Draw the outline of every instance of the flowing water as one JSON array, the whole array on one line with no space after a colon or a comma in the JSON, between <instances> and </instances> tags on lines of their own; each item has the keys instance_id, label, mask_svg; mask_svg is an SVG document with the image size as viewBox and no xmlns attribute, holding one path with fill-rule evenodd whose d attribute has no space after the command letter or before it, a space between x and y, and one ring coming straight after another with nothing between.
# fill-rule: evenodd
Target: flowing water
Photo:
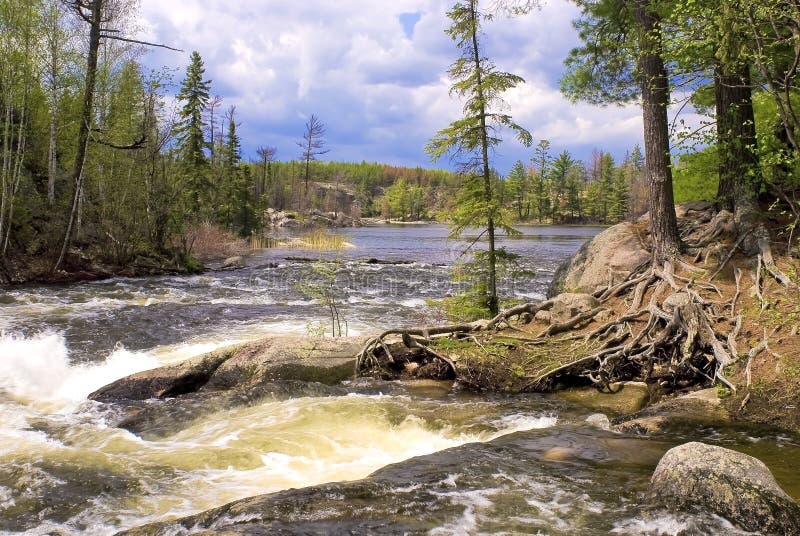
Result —
<instances>
[{"instance_id":1,"label":"flowing water","mask_svg":"<svg viewBox=\"0 0 800 536\"><path fill-rule=\"evenodd\" d=\"M195 276L122 279L62 286L0 289L0 533L55 534L110 534L123 529L200 512L245 497L294 488L307 489L276 496L280 530L298 534L361 533L468 534L617 534L737 533L726 521L698 512L670 512L638 506L657 459L670 447L694 438L753 453L767 463L790 494L800 496L798 439L767 432L702 428L650 441L614 434L586 423L591 411L542 396L477 396L434 384L355 382L334 390L283 389L283 393L244 407L227 408L157 436L139 436L109 425L117 416L115 407L87 401L85 395L118 377L270 334L303 333L328 325L327 311L302 289L319 284L323 265L286 259L310 252L269 250L248 259L248 269ZM350 334L371 333L384 327L441 320L426 301L456 292L449 270L476 237L450 240L442 226L385 227L342 230L353 247L323 256L335 261L337 300ZM529 227L521 237L501 241L532 271L503 281L503 294L523 299L541 298L557 264L598 230L590 228Z\"/></svg>"}]
</instances>

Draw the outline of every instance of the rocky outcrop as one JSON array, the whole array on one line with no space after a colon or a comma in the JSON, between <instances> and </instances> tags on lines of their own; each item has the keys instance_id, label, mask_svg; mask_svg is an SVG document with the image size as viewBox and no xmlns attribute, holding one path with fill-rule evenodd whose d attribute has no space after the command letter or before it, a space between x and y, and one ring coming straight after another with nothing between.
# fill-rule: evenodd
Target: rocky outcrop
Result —
<instances>
[{"instance_id":1,"label":"rocky outcrop","mask_svg":"<svg viewBox=\"0 0 800 536\"><path fill-rule=\"evenodd\" d=\"M696 506L706 509L726 518L746 530L785 536L800 535L800 507L779 486L767 467L760 461L750 456L724 448L696 442L692 442L671 449L661 459L652 477L649 494L652 501L677 507Z\"/></svg>"},{"instance_id":2,"label":"rocky outcrop","mask_svg":"<svg viewBox=\"0 0 800 536\"><path fill-rule=\"evenodd\" d=\"M561 265L557 270L548 291L548 297L552 297L562 292L592 293L611 284L621 282L639 267L650 260L651 256L645 245L635 224L626 222L610 227L582 246L576 254Z\"/></svg>"},{"instance_id":3,"label":"rocky outcrop","mask_svg":"<svg viewBox=\"0 0 800 536\"><path fill-rule=\"evenodd\" d=\"M719 400L716 389L711 388L693 392L682 396L664 400L643 409L633 414L613 419L613 429L619 432L638 435L651 435L663 433L670 430L693 429L700 425L717 425L727 423L731 420L729 413Z\"/></svg>"},{"instance_id":4,"label":"rocky outcrop","mask_svg":"<svg viewBox=\"0 0 800 536\"><path fill-rule=\"evenodd\" d=\"M301 396L328 396L345 394L344 390L336 385L353 376L356 355L365 342L366 338L348 338L332 339L301 337L274 337L214 352L179 363L125 377L92 393L89 398L96 401L113 404L121 410L115 425L145 436L159 437L179 429L204 415L233 407L252 404L267 397L282 398Z\"/></svg>"},{"instance_id":5,"label":"rocky outcrop","mask_svg":"<svg viewBox=\"0 0 800 536\"><path fill-rule=\"evenodd\" d=\"M206 384L220 365L234 354L234 348L207 354L175 364L134 374L116 381L97 390L89 395L89 399L101 402L111 402L125 400L142 400L173 397L197 391Z\"/></svg>"}]
</instances>

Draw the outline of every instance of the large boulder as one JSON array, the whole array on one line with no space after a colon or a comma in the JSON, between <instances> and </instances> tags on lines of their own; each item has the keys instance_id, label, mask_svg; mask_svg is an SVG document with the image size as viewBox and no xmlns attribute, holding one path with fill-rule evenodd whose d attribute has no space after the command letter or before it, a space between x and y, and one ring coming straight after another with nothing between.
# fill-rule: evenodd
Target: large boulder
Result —
<instances>
[{"instance_id":1,"label":"large boulder","mask_svg":"<svg viewBox=\"0 0 800 536\"><path fill-rule=\"evenodd\" d=\"M237 389L248 388L265 382L288 381L316 382L329 385L336 384L353 376L356 355L367 339L360 337L353 337L332 339L288 336L269 338L207 354L179 363L131 375L103 387L89 395L90 399L102 402L110 402L122 400L144 400L158 398L168 398L200 391Z\"/></svg>"},{"instance_id":2,"label":"large boulder","mask_svg":"<svg viewBox=\"0 0 800 536\"><path fill-rule=\"evenodd\" d=\"M274 337L217 351L179 363L132 375L108 385L91 394L88 398L105 403L113 403L118 410L113 424L148 438L164 437L211 413L254 403L267 398L279 399L306 396L339 396L347 393L338 383L353 377L356 355L365 342L366 338L351 338L329 339L301 337Z\"/></svg>"},{"instance_id":3,"label":"large boulder","mask_svg":"<svg viewBox=\"0 0 800 536\"><path fill-rule=\"evenodd\" d=\"M206 354L175 364L130 375L105 386L90 394L89 399L101 402L111 402L123 400L131 401L173 397L197 391L206 384L220 365L234 354L235 347Z\"/></svg>"},{"instance_id":4,"label":"large boulder","mask_svg":"<svg viewBox=\"0 0 800 536\"><path fill-rule=\"evenodd\" d=\"M682 507L700 507L712 511L749 531L786 536L800 535L800 506L780 488L767 467L756 458L731 450L698 442L691 442L671 449L662 457L652 477L649 494L653 502Z\"/></svg>"},{"instance_id":5,"label":"large boulder","mask_svg":"<svg viewBox=\"0 0 800 536\"><path fill-rule=\"evenodd\" d=\"M592 293L611 284L621 282L643 264L649 261L651 257L635 224L624 222L607 229L582 246L574 256L564 262L557 270L548 291L548 298L563 292Z\"/></svg>"}]
</instances>

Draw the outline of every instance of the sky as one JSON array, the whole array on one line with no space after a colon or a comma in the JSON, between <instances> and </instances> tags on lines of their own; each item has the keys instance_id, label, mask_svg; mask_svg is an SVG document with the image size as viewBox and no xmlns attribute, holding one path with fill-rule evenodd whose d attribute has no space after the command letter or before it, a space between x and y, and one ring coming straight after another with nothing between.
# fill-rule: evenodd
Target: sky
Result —
<instances>
[{"instance_id":1,"label":"sky","mask_svg":"<svg viewBox=\"0 0 800 536\"><path fill-rule=\"evenodd\" d=\"M143 59L146 65L155 69L165 66L174 70L175 86L183 79L191 50L198 50L205 63L206 77L212 80L212 94L224 97L223 107L236 106L244 158L255 160L258 146L275 146L279 161L299 158L304 125L312 113L326 125L326 147L331 151L321 159L341 161L374 161L398 165L453 168L448 158L432 163L423 148L434 134L460 116L463 103L450 96L447 69L459 53L445 32L451 0L141 0L139 38L183 49L184 53L152 48ZM567 149L577 159L588 160L593 150L609 151L618 160L642 139L641 111L636 105L602 107L570 102L558 91L565 56L579 41L571 23L579 11L566 0L547 0L540 10L515 18L499 17L484 25L485 52L501 70L522 76L527 82L505 94L506 110L538 140L549 139L553 155ZM529 162L534 148L524 148L508 131L493 157L493 167L505 175L517 160Z\"/></svg>"}]
</instances>

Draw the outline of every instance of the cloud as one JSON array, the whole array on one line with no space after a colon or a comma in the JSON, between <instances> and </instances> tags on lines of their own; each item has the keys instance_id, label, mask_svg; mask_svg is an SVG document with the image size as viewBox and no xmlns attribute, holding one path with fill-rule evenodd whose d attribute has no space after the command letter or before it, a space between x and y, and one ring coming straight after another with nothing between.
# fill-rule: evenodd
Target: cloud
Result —
<instances>
[{"instance_id":1,"label":"cloud","mask_svg":"<svg viewBox=\"0 0 800 536\"><path fill-rule=\"evenodd\" d=\"M183 79L189 51L197 50L204 59L207 77L213 79L212 92L225 97L224 107L236 104L246 156L254 157L258 145L277 145L281 160L299 156L294 142L302 137L304 118L315 112L328 127L328 158L336 160L375 160L408 165L430 165L422 148L434 133L459 116L462 104L450 98L446 70L458 53L443 30L450 24L445 14L452 4L444 0L399 0L383 2L307 0L303 2L195 0L182 0L180 9L162 0L141 0L141 37L187 50L186 54L152 51L145 60L154 69L163 64L178 69L177 80ZM637 107L605 108L571 104L557 91L562 60L578 40L570 24L578 10L565 0L551 0L542 10L514 19L499 17L485 26L485 50L499 68L521 75L529 82L507 94L508 113L533 131L534 137L550 139L555 147L567 149L584 159L594 147L620 154L641 140L641 124ZM505 173L517 158L529 159L531 152L508 141L498 152L497 168Z\"/></svg>"}]
</instances>

